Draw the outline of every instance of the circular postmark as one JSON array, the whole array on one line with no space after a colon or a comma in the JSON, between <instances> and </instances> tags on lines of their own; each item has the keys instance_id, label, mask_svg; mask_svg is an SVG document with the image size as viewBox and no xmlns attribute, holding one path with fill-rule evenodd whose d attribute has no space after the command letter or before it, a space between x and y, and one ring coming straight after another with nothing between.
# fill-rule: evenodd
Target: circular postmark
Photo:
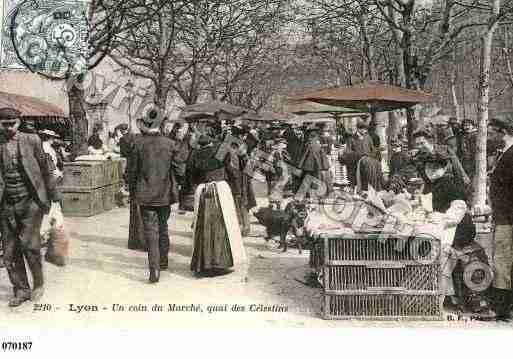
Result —
<instances>
[{"instance_id":1,"label":"circular postmark","mask_svg":"<svg viewBox=\"0 0 513 359\"><path fill-rule=\"evenodd\" d=\"M75 75L83 73L87 70L88 44L89 28L87 18L87 3L79 0L26 0L17 6L11 18L10 35L15 52L20 62L31 71L53 79L63 79Z\"/></svg>"}]
</instances>

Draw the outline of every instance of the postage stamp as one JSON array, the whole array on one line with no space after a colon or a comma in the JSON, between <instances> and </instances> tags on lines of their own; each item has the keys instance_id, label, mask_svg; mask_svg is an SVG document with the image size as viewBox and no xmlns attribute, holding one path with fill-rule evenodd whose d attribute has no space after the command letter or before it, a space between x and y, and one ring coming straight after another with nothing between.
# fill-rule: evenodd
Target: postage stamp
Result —
<instances>
[{"instance_id":1,"label":"postage stamp","mask_svg":"<svg viewBox=\"0 0 513 359\"><path fill-rule=\"evenodd\" d=\"M87 21L87 3L80 1L59 1L37 0L26 0L16 6L10 18L10 36L14 50L20 62L29 70L51 78L57 79L85 72L87 67L88 43L89 27Z\"/></svg>"}]
</instances>

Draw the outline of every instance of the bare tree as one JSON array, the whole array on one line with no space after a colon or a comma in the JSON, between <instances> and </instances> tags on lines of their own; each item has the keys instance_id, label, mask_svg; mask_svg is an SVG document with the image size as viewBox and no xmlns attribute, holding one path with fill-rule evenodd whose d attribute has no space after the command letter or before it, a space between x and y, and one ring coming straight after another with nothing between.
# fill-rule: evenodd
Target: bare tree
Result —
<instances>
[{"instance_id":1,"label":"bare tree","mask_svg":"<svg viewBox=\"0 0 513 359\"><path fill-rule=\"evenodd\" d=\"M89 0L88 19L90 30L88 43L89 47L87 62L87 71L94 69L109 53L112 47L114 38L117 34L127 32L132 28L136 28L160 10L166 2L165 0ZM65 76L66 80L71 122L73 127L72 157L87 153L87 141L88 125L85 107L85 96L82 83L87 73L76 74L68 71ZM139 14L142 8L153 10L142 15ZM72 64L68 64L70 69Z\"/></svg>"},{"instance_id":2,"label":"bare tree","mask_svg":"<svg viewBox=\"0 0 513 359\"><path fill-rule=\"evenodd\" d=\"M488 11L489 13L486 20L486 28L481 37L480 72L479 81L478 116L478 135L476 165L476 175L474 198L474 205L481 207L485 205L486 201L486 183L487 159L486 152L487 130L489 111L490 75L490 71L492 63L492 50L494 35L499 24L506 17L513 11L513 4L509 1L501 7L501 0L492 0L487 6L491 6Z\"/></svg>"}]
</instances>

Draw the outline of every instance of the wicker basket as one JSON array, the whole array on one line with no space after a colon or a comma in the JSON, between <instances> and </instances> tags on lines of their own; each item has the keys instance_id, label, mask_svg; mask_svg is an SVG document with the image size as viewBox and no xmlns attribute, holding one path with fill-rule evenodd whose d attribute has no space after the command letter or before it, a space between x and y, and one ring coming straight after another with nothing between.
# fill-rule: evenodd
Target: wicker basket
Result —
<instances>
[{"instance_id":1,"label":"wicker basket","mask_svg":"<svg viewBox=\"0 0 513 359\"><path fill-rule=\"evenodd\" d=\"M314 255L311 259L311 264L318 264L322 255L323 263L322 271L323 283L323 315L325 319L361 319L384 320L442 320L441 301L442 297L439 290L440 263L438 253L439 244L436 239L428 237L416 237L407 239L393 238L382 240L376 235L366 234L359 234L350 236L338 236L320 235L316 242ZM324 245L322 251L317 245L321 243Z\"/></svg>"}]
</instances>

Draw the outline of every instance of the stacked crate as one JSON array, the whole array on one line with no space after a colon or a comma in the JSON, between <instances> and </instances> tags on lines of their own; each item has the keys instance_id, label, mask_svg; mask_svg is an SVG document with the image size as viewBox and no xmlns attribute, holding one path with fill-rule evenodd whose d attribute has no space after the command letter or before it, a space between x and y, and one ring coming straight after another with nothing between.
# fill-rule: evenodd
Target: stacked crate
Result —
<instances>
[{"instance_id":1,"label":"stacked crate","mask_svg":"<svg viewBox=\"0 0 513 359\"><path fill-rule=\"evenodd\" d=\"M115 204L116 194L120 191L121 185L121 168L122 164L121 160L110 160L106 161L77 161L64 164L64 178L60 188L63 199L62 207L64 216L87 217L96 215L114 208Z\"/></svg>"},{"instance_id":2,"label":"stacked crate","mask_svg":"<svg viewBox=\"0 0 513 359\"><path fill-rule=\"evenodd\" d=\"M331 236L326 234L318 236L317 240L323 242L323 251L317 248L316 263L322 255L324 263L322 268L323 286L323 315L325 319L413 320L442 320L441 297L439 289L440 260L439 255L439 241L431 237L403 239L399 238L382 239L374 234L361 234L349 236Z\"/></svg>"}]
</instances>

